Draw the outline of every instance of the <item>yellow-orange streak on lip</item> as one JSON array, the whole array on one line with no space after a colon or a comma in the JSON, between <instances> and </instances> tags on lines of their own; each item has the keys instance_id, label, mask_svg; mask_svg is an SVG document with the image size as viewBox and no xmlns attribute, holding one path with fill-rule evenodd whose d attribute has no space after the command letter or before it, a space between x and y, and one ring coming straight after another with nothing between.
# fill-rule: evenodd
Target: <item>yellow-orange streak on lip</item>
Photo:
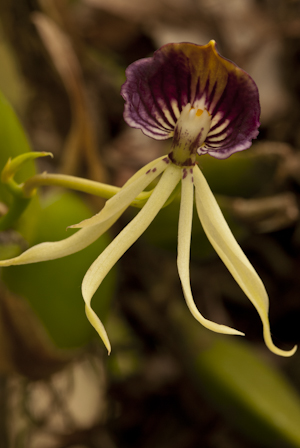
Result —
<instances>
[{"instance_id":1,"label":"yellow-orange streak on lip","mask_svg":"<svg viewBox=\"0 0 300 448\"><path fill-rule=\"evenodd\" d=\"M198 109L196 113L196 116L200 117L202 115L203 111L204 110Z\"/></svg>"}]
</instances>

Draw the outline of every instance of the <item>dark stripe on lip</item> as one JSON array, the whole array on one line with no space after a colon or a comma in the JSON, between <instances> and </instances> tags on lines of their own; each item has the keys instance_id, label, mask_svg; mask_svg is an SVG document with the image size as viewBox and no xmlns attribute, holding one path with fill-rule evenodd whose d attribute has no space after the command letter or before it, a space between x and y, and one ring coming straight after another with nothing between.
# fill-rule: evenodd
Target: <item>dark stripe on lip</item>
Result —
<instances>
[{"instance_id":1,"label":"dark stripe on lip","mask_svg":"<svg viewBox=\"0 0 300 448\"><path fill-rule=\"evenodd\" d=\"M174 67L175 73L175 80L176 86L177 100L178 108L181 114L183 107L182 108L181 94L181 88L180 83L178 79L178 71L176 66Z\"/></svg>"},{"instance_id":2,"label":"dark stripe on lip","mask_svg":"<svg viewBox=\"0 0 300 448\"><path fill-rule=\"evenodd\" d=\"M172 130L174 127L167 119L158 103L153 91L152 87L149 82L148 84L148 88L149 86L148 92L150 92L156 112L158 112L159 117L160 116L167 126L166 128L162 123L160 123L157 119L157 118L152 115L149 109L149 107L146 103L143 97L143 95L138 85L138 93L141 99L141 101L144 106L144 108L150 118L152 118L158 125L160 128L168 130Z\"/></svg>"},{"instance_id":3,"label":"dark stripe on lip","mask_svg":"<svg viewBox=\"0 0 300 448\"><path fill-rule=\"evenodd\" d=\"M147 74L149 63L145 66L145 59L136 63L134 63L130 70L127 69L127 74L128 80L124 85L122 94L126 102L125 105L125 113L124 118L127 116L128 121L133 123L135 122L143 128L143 127L149 131L149 129L156 129L155 135L164 136L170 133L174 128L162 113L161 109L158 105L149 87L149 84L146 84L146 89L142 89L145 85L143 82ZM151 113L151 109L149 109L149 96L153 98L155 112L162 117L162 121L166 123L166 127ZM135 96L139 101L133 101ZM161 129L162 133L156 131ZM128 89L124 89L127 84ZM148 97L148 102L146 98Z\"/></svg>"},{"instance_id":4,"label":"dark stripe on lip","mask_svg":"<svg viewBox=\"0 0 300 448\"><path fill-rule=\"evenodd\" d=\"M143 98L143 94L141 91L139 86L137 86L137 89L140 101L143 106L143 110L146 112L149 117L160 129L168 131L173 130L173 126L169 123L170 128L168 128L162 125L157 119L157 118L152 115L147 104ZM142 116L140 112L140 108L138 107L133 106L137 114L143 122L148 123L146 119ZM162 113L161 109L159 108L155 98L154 97L151 89L150 88L151 95L153 98L156 108L160 113L158 114L164 118L165 118Z\"/></svg>"},{"instance_id":5,"label":"dark stripe on lip","mask_svg":"<svg viewBox=\"0 0 300 448\"><path fill-rule=\"evenodd\" d=\"M136 114L134 119L132 119L132 114L133 113L129 112L127 122L130 126L135 127L133 128L145 129L155 135L163 137L168 138L168 137L172 131L165 130L161 128L160 128L155 124L151 124L139 114ZM125 114L126 116L127 112L125 109ZM161 133L158 131L161 130Z\"/></svg>"},{"instance_id":6,"label":"dark stripe on lip","mask_svg":"<svg viewBox=\"0 0 300 448\"><path fill-rule=\"evenodd\" d=\"M191 91L191 84L192 80L191 76L191 72L189 70L187 78L187 105L189 102L192 106Z\"/></svg>"},{"instance_id":7,"label":"dark stripe on lip","mask_svg":"<svg viewBox=\"0 0 300 448\"><path fill-rule=\"evenodd\" d=\"M209 96L208 96L205 104L208 110L210 107L212 102L215 95L216 90L217 86L217 81L216 81Z\"/></svg>"},{"instance_id":8,"label":"dark stripe on lip","mask_svg":"<svg viewBox=\"0 0 300 448\"><path fill-rule=\"evenodd\" d=\"M180 113L181 113L183 109L187 104L191 102L191 75L190 70L186 56L181 52L179 57L174 51L170 57L177 61L173 66L177 97L177 102ZM186 99L182 94L185 92Z\"/></svg>"},{"instance_id":9,"label":"dark stripe on lip","mask_svg":"<svg viewBox=\"0 0 300 448\"><path fill-rule=\"evenodd\" d=\"M226 134L229 129L230 128L232 127L232 123L234 123L234 119L232 119L232 121L231 119L225 128L224 128L220 131L216 133L212 133L210 130L207 136L207 140L214 138L216 138L222 136L222 134Z\"/></svg>"},{"instance_id":10,"label":"dark stripe on lip","mask_svg":"<svg viewBox=\"0 0 300 448\"><path fill-rule=\"evenodd\" d=\"M165 85L166 75L163 73L161 77L161 95L163 98L169 112L175 124L171 126L174 128L178 119L175 114L171 104L170 99L166 94L167 88L166 90Z\"/></svg>"},{"instance_id":11,"label":"dark stripe on lip","mask_svg":"<svg viewBox=\"0 0 300 448\"><path fill-rule=\"evenodd\" d=\"M225 88L222 95L219 100L213 111L212 116L213 117L219 112L223 112L223 116L222 117L216 124L212 126L209 132L209 134L216 129L221 125L228 119L229 119L231 123L232 119L228 118L235 106L229 107L225 104L225 108L221 108L222 103L224 102L226 103L226 98L225 96L226 92L226 88ZM239 96L239 91L235 89L234 95L230 100L231 104L234 105L237 100L238 94ZM238 111L239 115L240 111Z\"/></svg>"},{"instance_id":12,"label":"dark stripe on lip","mask_svg":"<svg viewBox=\"0 0 300 448\"><path fill-rule=\"evenodd\" d=\"M200 77L197 77L197 81L195 91L195 93L193 101L191 101L191 104L194 105L195 101L196 101L202 97L201 93L200 92ZM190 94L191 96L191 93Z\"/></svg>"}]
</instances>

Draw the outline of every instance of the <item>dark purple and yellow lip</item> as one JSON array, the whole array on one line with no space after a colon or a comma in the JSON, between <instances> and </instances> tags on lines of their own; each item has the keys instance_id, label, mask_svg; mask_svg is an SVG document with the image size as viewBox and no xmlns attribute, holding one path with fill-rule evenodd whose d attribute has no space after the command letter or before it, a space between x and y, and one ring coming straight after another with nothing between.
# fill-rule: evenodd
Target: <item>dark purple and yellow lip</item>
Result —
<instances>
[{"instance_id":1,"label":"dark purple and yellow lip","mask_svg":"<svg viewBox=\"0 0 300 448\"><path fill-rule=\"evenodd\" d=\"M219 54L214 41L210 41L207 45L199 45L188 43L167 44L156 51L152 57L139 60L130 65L126 71L127 80L122 87L121 93L125 101L124 119L129 126L141 129L143 133L155 139L167 139L173 136L176 124L184 108L188 103L197 110L207 110L211 116L211 126L204 143L197 149L199 155L206 153L218 158L228 158L232 153L249 148L258 134L260 108L258 90L254 81L246 72Z\"/></svg>"}]
</instances>

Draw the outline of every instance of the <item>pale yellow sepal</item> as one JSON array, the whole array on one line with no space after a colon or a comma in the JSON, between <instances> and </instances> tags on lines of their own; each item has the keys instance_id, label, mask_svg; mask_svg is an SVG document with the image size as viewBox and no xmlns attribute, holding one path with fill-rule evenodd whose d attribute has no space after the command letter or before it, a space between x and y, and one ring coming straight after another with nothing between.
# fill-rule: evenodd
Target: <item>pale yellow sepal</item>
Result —
<instances>
[{"instance_id":1,"label":"pale yellow sepal","mask_svg":"<svg viewBox=\"0 0 300 448\"><path fill-rule=\"evenodd\" d=\"M109 199L101 211L92 217L69 227L74 228L82 228L95 225L101 221L102 222L108 219L122 208L122 209L126 209L141 192L154 180L163 172L167 165L166 160L166 155L151 162L135 173L116 195Z\"/></svg>"},{"instance_id":2,"label":"pale yellow sepal","mask_svg":"<svg viewBox=\"0 0 300 448\"><path fill-rule=\"evenodd\" d=\"M110 352L110 347L106 333L101 322L92 310L91 305L91 300L95 292L107 274L110 270L120 258L148 227L164 204L180 180L181 176L181 169L172 164L168 166L165 164L165 170L160 180L146 204L136 216L117 236L92 264L85 276L82 285L82 292L86 307L86 313L91 323L99 334L107 348Z\"/></svg>"},{"instance_id":3,"label":"pale yellow sepal","mask_svg":"<svg viewBox=\"0 0 300 448\"><path fill-rule=\"evenodd\" d=\"M52 242L44 242L30 248L15 258L0 261L0 267L33 263L50 260L61 258L79 251L87 247L95 241L110 228L119 217L123 211L123 210L103 223L87 228L81 229L69 237L60 241Z\"/></svg>"},{"instance_id":4,"label":"pale yellow sepal","mask_svg":"<svg viewBox=\"0 0 300 448\"><path fill-rule=\"evenodd\" d=\"M265 289L263 283L239 246L231 232L215 199L202 173L198 167L195 167L194 172L195 197L198 214L204 230L208 238L216 251L241 288L255 307L262 321L265 342L268 348L277 355L288 357L293 355L297 349L296 345L291 351L285 351L278 348L273 343L270 332L270 327L268 315L269 300Z\"/></svg>"},{"instance_id":5,"label":"pale yellow sepal","mask_svg":"<svg viewBox=\"0 0 300 448\"><path fill-rule=\"evenodd\" d=\"M241 332L229 327L215 323L203 317L196 307L193 297L190 284L190 274L189 270L190 260L190 248L193 211L193 193L194 187L192 179L192 174L188 173L186 177L182 180L180 212L179 216L178 239L178 255L177 259L178 271L187 305L190 311L197 321L207 328L215 332L234 335L244 335Z\"/></svg>"}]
</instances>

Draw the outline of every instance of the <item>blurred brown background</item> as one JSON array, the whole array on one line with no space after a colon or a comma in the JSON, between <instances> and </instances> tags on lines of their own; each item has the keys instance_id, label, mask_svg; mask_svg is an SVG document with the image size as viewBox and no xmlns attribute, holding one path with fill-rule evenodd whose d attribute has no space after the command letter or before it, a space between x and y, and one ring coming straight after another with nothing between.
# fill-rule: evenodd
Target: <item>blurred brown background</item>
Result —
<instances>
[{"instance_id":1,"label":"blurred brown background","mask_svg":"<svg viewBox=\"0 0 300 448\"><path fill-rule=\"evenodd\" d=\"M295 0L154 0L147 2L137 0L0 0L0 87L15 109L25 127L34 150L53 152L55 161L40 161L40 169L87 177L121 186L139 167L168 150L169 142L152 141L137 130L129 129L123 121L123 100L118 92L125 79L124 70L132 61L149 56L164 43L186 41L204 45L211 39L216 40L220 53L244 69L253 77L259 88L262 108L260 134L253 146L236 162L203 162L203 171L216 194L245 251L265 284L270 296L270 319L275 343L286 349L300 341L300 241L299 212L300 152L300 2ZM6 415L1 424L0 446L51 448L75 447L108 448L250 448L256 445L223 417L206 399L191 377L185 361L187 351L178 334L184 335L184 323L175 322L171 309L184 303L176 269L176 233L170 231L177 223L169 211L169 221L163 230L166 214L125 255L119 263L118 282L108 327L114 349L109 359L98 341L69 355L47 354L42 347L31 353L30 363L22 360L13 344L10 366L4 371L0 386L1 416ZM199 308L206 316L244 331L248 341L262 357L284 373L299 391L300 387L300 353L289 359L281 359L269 353L263 344L260 321L255 311L221 263L205 245L201 234L193 246L191 271L194 296ZM129 211L113 231L118 231L133 214ZM35 375L38 362L43 364L42 373ZM95 212L101 204L89 201ZM13 323L9 328L13 341L15 329ZM26 335L22 341L27 351ZM199 327L199 340L204 332Z\"/></svg>"}]
</instances>

